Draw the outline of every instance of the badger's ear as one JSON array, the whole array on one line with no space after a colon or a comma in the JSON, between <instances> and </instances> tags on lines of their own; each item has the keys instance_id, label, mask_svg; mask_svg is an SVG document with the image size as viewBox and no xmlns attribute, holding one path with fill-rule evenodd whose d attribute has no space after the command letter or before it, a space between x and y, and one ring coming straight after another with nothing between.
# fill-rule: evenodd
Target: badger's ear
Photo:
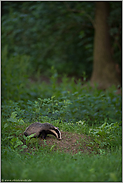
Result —
<instances>
[{"instance_id":1,"label":"badger's ear","mask_svg":"<svg viewBox=\"0 0 123 183\"><path fill-rule=\"evenodd\" d=\"M59 128L57 127L54 128L59 130Z\"/></svg>"}]
</instances>

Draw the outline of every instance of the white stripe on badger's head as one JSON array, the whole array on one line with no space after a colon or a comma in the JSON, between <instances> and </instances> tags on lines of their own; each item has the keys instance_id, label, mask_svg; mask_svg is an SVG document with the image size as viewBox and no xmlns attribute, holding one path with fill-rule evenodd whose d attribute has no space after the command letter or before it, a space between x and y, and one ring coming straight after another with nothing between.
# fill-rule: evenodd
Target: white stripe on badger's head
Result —
<instances>
[{"instance_id":1,"label":"white stripe on badger's head","mask_svg":"<svg viewBox=\"0 0 123 183\"><path fill-rule=\"evenodd\" d=\"M52 130L50 129L51 132L55 134L58 139L58 135L55 130Z\"/></svg>"},{"instance_id":2,"label":"white stripe on badger's head","mask_svg":"<svg viewBox=\"0 0 123 183\"><path fill-rule=\"evenodd\" d=\"M57 139L63 139L61 137L61 133L57 127L53 127L56 129L52 130L50 128L50 131L56 135Z\"/></svg>"},{"instance_id":3,"label":"white stripe on badger's head","mask_svg":"<svg viewBox=\"0 0 123 183\"><path fill-rule=\"evenodd\" d=\"M58 132L59 136L58 134L58 139L63 139L61 137L61 133L58 127L55 127L55 128Z\"/></svg>"}]
</instances>

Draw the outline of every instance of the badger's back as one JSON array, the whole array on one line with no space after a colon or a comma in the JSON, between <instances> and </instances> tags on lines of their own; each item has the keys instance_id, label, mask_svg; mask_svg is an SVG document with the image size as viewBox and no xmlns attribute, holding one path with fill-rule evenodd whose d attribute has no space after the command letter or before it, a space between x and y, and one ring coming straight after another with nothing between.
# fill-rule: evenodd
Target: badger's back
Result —
<instances>
[{"instance_id":1,"label":"badger's back","mask_svg":"<svg viewBox=\"0 0 123 183\"><path fill-rule=\"evenodd\" d=\"M48 130L53 128L54 126L48 123L43 123L43 124L39 122L36 122L32 124L28 127L26 129L24 132L24 135L27 136L28 136L35 133L34 137L38 137L39 136L41 131L44 130Z\"/></svg>"}]
</instances>

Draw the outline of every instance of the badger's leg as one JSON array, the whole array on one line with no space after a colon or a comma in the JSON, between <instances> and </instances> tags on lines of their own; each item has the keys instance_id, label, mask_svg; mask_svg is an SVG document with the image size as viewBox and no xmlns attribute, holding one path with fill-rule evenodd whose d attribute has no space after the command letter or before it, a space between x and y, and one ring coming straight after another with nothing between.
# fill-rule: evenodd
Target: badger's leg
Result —
<instances>
[{"instance_id":1,"label":"badger's leg","mask_svg":"<svg viewBox=\"0 0 123 183\"><path fill-rule=\"evenodd\" d=\"M46 131L42 131L41 133L43 140L46 139L47 134Z\"/></svg>"}]
</instances>

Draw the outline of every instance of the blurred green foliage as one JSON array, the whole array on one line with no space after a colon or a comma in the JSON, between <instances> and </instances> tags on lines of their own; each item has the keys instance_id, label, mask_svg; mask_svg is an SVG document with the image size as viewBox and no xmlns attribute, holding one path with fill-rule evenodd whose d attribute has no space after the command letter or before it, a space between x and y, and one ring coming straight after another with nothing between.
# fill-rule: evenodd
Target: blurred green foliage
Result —
<instances>
[{"instance_id":1,"label":"blurred green foliage","mask_svg":"<svg viewBox=\"0 0 123 183\"><path fill-rule=\"evenodd\" d=\"M42 74L51 74L50 71L51 66L54 66L57 70L59 74L64 74L71 75L82 76L83 71L87 73L87 78L90 78L92 72L93 56L94 29L94 24L95 2L42 2L38 1L26 2L12 2L6 1L2 3L2 19L1 23L2 27L2 48L8 44L8 53L9 57L13 56L22 55L26 55L30 56L30 64L35 74L38 70ZM110 2L111 11L109 19L110 30L112 45L112 51L115 59L117 63L121 64L121 2Z\"/></svg>"},{"instance_id":2,"label":"blurred green foliage","mask_svg":"<svg viewBox=\"0 0 123 183\"><path fill-rule=\"evenodd\" d=\"M36 151L34 152L30 149L31 153L19 153L10 148L7 147L6 146L2 152L2 156L5 158L2 160L1 177L1 181L11 181L36 182L100 182L122 182L122 155L121 150L118 149L116 152L99 155L90 155L81 153L79 154L72 155L64 153L54 152L49 152L46 145L43 150L42 146Z\"/></svg>"},{"instance_id":3,"label":"blurred green foliage","mask_svg":"<svg viewBox=\"0 0 123 183\"><path fill-rule=\"evenodd\" d=\"M121 95L116 95L116 89L114 86L105 92L96 88L92 88L89 84L85 85L85 81L78 80L77 84L74 81L74 76L72 79L68 79L66 76L62 77L61 83L57 83L59 75L56 70L52 66L51 71L52 74L48 84L44 82L33 82L27 79L29 70L30 69L29 60L26 55L20 56L14 56L11 59L7 57L7 46L2 53L2 100L4 111L7 116L9 115L17 109L21 116L19 116L27 119L25 120L32 122L36 119L39 120L43 120L42 116L52 120L61 120L65 122L72 122L74 123L82 119L87 121L85 122L90 124L88 125L97 124L102 124L106 117L111 124L112 120L121 122ZM84 73L82 77L86 79Z\"/></svg>"},{"instance_id":4,"label":"blurred green foliage","mask_svg":"<svg viewBox=\"0 0 123 183\"><path fill-rule=\"evenodd\" d=\"M92 125L96 125L103 124L105 119L107 119L109 123L118 122L121 126L121 95L116 95L116 89L114 86L105 92L101 90L95 88L93 89L88 83L88 86L81 86L81 81L75 84L73 80L67 82L68 78L64 78L62 84L57 84L56 76L55 72L51 79L50 84L42 83L30 84L28 88L23 89L23 94L20 98L20 100L16 100L16 96L12 92L13 96L10 101L5 100L3 105L4 109L4 115L8 117L12 112L17 111L19 117L25 119L29 122L33 122L34 120L41 121L45 118L52 121L57 120L68 123L70 122L75 123L82 119L86 121L86 124ZM8 108L9 105L9 110Z\"/></svg>"},{"instance_id":5,"label":"blurred green foliage","mask_svg":"<svg viewBox=\"0 0 123 183\"><path fill-rule=\"evenodd\" d=\"M18 55L14 56L14 55L10 57L8 55L8 48L7 46L2 49L2 62L1 66L2 74L2 100L7 100L12 99L17 101L18 100L22 99L25 93L24 89L27 87L27 83L29 75L29 73L31 70L29 62L29 56L23 55Z\"/></svg>"}]
</instances>

